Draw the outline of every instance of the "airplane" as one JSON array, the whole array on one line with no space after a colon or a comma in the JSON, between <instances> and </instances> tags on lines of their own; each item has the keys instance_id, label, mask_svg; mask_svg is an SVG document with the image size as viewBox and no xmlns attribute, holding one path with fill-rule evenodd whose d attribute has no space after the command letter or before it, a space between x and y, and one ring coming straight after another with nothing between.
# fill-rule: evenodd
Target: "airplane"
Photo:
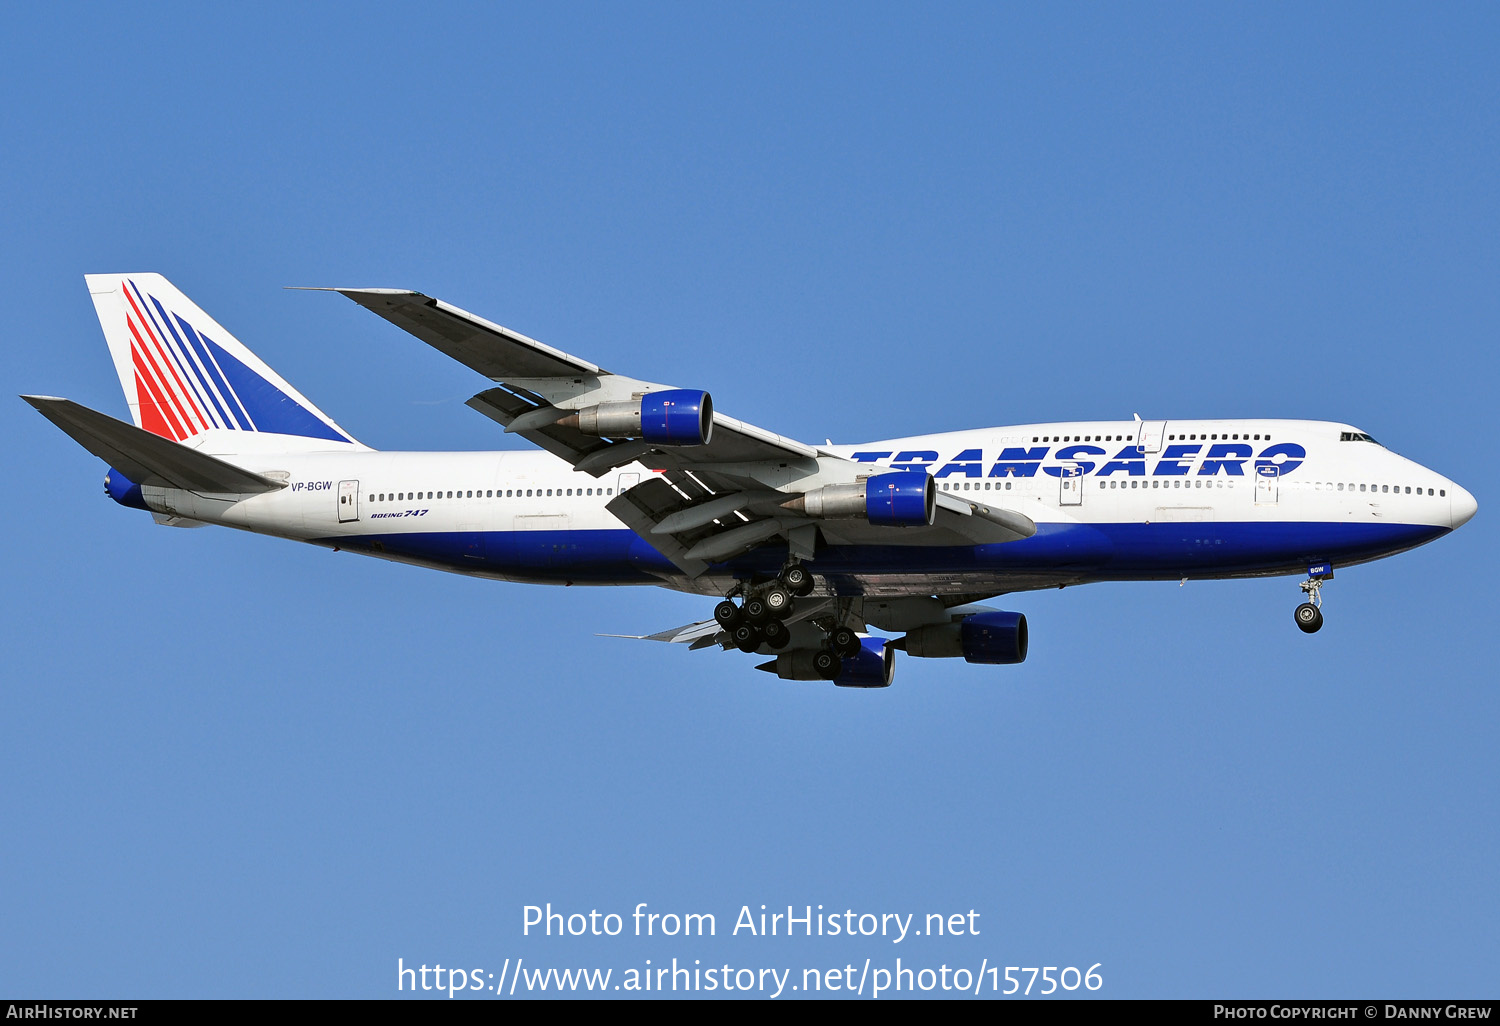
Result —
<instances>
[{"instance_id":1,"label":"airplane","mask_svg":"<svg viewBox=\"0 0 1500 1026\"><path fill-rule=\"evenodd\" d=\"M379 288L330 288L489 379L467 405L542 451L382 452L360 443L158 273L85 275L134 424L58 397L21 397L106 464L105 493L178 528L215 524L475 577L553 585L653 585L716 598L712 619L640 638L770 656L757 667L784 679L869 688L890 686L897 654L1000 665L1024 662L1030 641L1025 615L986 604L997 596L1104 581L1179 581L1304 574L1295 623L1306 634L1323 626L1321 589L1336 569L1394 555L1446 535L1473 517L1478 504L1466 489L1341 422L1270 419L1089 421L1006 426L854 444L807 445L717 412L709 392L622 376L419 292Z\"/></svg>"}]
</instances>

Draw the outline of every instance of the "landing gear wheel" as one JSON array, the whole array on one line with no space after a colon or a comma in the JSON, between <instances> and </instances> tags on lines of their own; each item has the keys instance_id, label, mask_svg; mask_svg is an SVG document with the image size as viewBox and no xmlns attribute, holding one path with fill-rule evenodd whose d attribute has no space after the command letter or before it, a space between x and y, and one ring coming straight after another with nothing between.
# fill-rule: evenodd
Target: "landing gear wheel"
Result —
<instances>
[{"instance_id":1,"label":"landing gear wheel","mask_svg":"<svg viewBox=\"0 0 1500 1026\"><path fill-rule=\"evenodd\" d=\"M765 604L771 618L779 620L784 619L791 614L794 603L791 593L786 589L780 586L773 586L762 594L761 599Z\"/></svg>"},{"instance_id":2,"label":"landing gear wheel","mask_svg":"<svg viewBox=\"0 0 1500 1026\"><path fill-rule=\"evenodd\" d=\"M790 631L785 624L778 620L773 619L768 621L762 626L761 631L765 644L774 650L783 649L790 641Z\"/></svg>"},{"instance_id":3,"label":"landing gear wheel","mask_svg":"<svg viewBox=\"0 0 1500 1026\"><path fill-rule=\"evenodd\" d=\"M840 658L829 650L820 650L813 655L812 662L814 672L824 680L834 680L837 676L842 667Z\"/></svg>"},{"instance_id":4,"label":"landing gear wheel","mask_svg":"<svg viewBox=\"0 0 1500 1026\"><path fill-rule=\"evenodd\" d=\"M1317 632L1323 624L1323 617L1319 608L1308 601L1299 605L1293 613L1298 627L1305 633L1311 634Z\"/></svg>"},{"instance_id":5,"label":"landing gear wheel","mask_svg":"<svg viewBox=\"0 0 1500 1026\"><path fill-rule=\"evenodd\" d=\"M829 635L829 646L832 652L841 658L851 658L859 654L862 646L858 634L850 628L841 626L834 629Z\"/></svg>"},{"instance_id":6,"label":"landing gear wheel","mask_svg":"<svg viewBox=\"0 0 1500 1026\"><path fill-rule=\"evenodd\" d=\"M799 565L793 565L785 569L781 576L781 584L794 596L806 596L813 590L814 584L812 576L806 569Z\"/></svg>"},{"instance_id":7,"label":"landing gear wheel","mask_svg":"<svg viewBox=\"0 0 1500 1026\"><path fill-rule=\"evenodd\" d=\"M753 652L760 647L764 639L760 630L750 623L741 623L730 631L731 638L736 647L747 653Z\"/></svg>"},{"instance_id":8,"label":"landing gear wheel","mask_svg":"<svg viewBox=\"0 0 1500 1026\"><path fill-rule=\"evenodd\" d=\"M715 606L714 613L714 619L721 627L727 630L732 630L743 618L741 611L732 601L726 599Z\"/></svg>"},{"instance_id":9,"label":"landing gear wheel","mask_svg":"<svg viewBox=\"0 0 1500 1026\"><path fill-rule=\"evenodd\" d=\"M1321 612L1321 586L1333 577L1332 567L1330 563L1310 565L1308 579L1301 582L1299 586L1309 600L1296 607L1294 617L1299 629L1308 634L1318 631L1324 622Z\"/></svg>"},{"instance_id":10,"label":"landing gear wheel","mask_svg":"<svg viewBox=\"0 0 1500 1026\"><path fill-rule=\"evenodd\" d=\"M760 624L771 618L772 614L770 609L764 598L757 596L746 600L742 609L744 617L753 624Z\"/></svg>"}]
</instances>

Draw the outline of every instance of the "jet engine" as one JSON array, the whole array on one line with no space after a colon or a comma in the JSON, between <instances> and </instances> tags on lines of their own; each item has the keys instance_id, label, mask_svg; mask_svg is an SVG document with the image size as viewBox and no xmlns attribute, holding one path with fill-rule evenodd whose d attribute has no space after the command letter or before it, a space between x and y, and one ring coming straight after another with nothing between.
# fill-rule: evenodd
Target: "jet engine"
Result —
<instances>
[{"instance_id":1,"label":"jet engine","mask_svg":"<svg viewBox=\"0 0 1500 1026\"><path fill-rule=\"evenodd\" d=\"M863 637L861 641L861 651L852 658L844 658L842 668L834 681L837 686L860 688L881 688L890 686L893 680L895 660L895 650L888 644L887 639L878 637Z\"/></svg>"},{"instance_id":2,"label":"jet engine","mask_svg":"<svg viewBox=\"0 0 1500 1026\"><path fill-rule=\"evenodd\" d=\"M862 637L860 652L852 657L840 660L840 667L832 682L839 686L863 688L880 688L889 686L893 680L895 660L895 650L886 639L878 637ZM814 664L814 657L820 654L816 649L800 649L778 655L775 660L760 665L758 669L774 672L782 679L808 681L825 679Z\"/></svg>"},{"instance_id":3,"label":"jet engine","mask_svg":"<svg viewBox=\"0 0 1500 1026\"><path fill-rule=\"evenodd\" d=\"M967 662L983 664L1016 664L1025 661L1028 647L1028 630L1024 613L997 611L972 614L957 623L929 625L910 632L902 640L908 655L923 658L963 657Z\"/></svg>"},{"instance_id":4,"label":"jet engine","mask_svg":"<svg viewBox=\"0 0 1500 1026\"><path fill-rule=\"evenodd\" d=\"M864 519L875 526L930 526L934 521L936 505L936 490L934 481L924 470L885 473L862 479L852 484L829 485L813 490L782 504L783 508L818 518L835 519Z\"/></svg>"},{"instance_id":5,"label":"jet engine","mask_svg":"<svg viewBox=\"0 0 1500 1026\"><path fill-rule=\"evenodd\" d=\"M587 435L615 438L638 438L653 444L684 446L705 445L711 440L713 413L711 396L705 390L671 389L647 393L638 400L604 403L583 409L558 421Z\"/></svg>"},{"instance_id":6,"label":"jet engine","mask_svg":"<svg viewBox=\"0 0 1500 1026\"><path fill-rule=\"evenodd\" d=\"M107 473L104 482L106 494L119 504L138 509L148 510L140 486L131 481L119 470L111 467Z\"/></svg>"}]
</instances>

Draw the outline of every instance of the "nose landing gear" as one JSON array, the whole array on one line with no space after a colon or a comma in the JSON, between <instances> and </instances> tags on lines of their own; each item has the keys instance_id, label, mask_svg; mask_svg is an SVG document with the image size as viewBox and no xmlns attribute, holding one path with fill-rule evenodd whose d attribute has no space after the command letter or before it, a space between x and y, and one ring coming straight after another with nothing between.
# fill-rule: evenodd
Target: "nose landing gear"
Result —
<instances>
[{"instance_id":1,"label":"nose landing gear","mask_svg":"<svg viewBox=\"0 0 1500 1026\"><path fill-rule=\"evenodd\" d=\"M1305 633L1313 633L1319 630L1323 623L1323 617L1319 608L1311 602L1304 602L1298 606L1294 612L1294 616L1298 627Z\"/></svg>"},{"instance_id":2,"label":"nose landing gear","mask_svg":"<svg viewBox=\"0 0 1500 1026\"><path fill-rule=\"evenodd\" d=\"M1299 629L1308 634L1317 632L1323 626L1323 616L1321 612L1321 588L1323 584L1334 577L1331 564L1326 563L1309 566L1309 578L1300 582L1299 586L1309 600L1298 605L1294 612L1294 618Z\"/></svg>"}]
</instances>

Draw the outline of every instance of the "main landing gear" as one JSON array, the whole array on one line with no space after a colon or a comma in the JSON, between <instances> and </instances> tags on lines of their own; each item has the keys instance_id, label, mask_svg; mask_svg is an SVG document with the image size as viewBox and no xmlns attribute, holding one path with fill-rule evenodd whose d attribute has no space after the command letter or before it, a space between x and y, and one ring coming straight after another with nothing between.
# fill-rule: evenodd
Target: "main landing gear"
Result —
<instances>
[{"instance_id":1,"label":"main landing gear","mask_svg":"<svg viewBox=\"0 0 1500 1026\"><path fill-rule=\"evenodd\" d=\"M812 663L814 671L825 680L834 680L842 669L843 659L857 655L861 649L861 644L858 634L848 626L835 626L827 635L824 647L813 654Z\"/></svg>"},{"instance_id":2,"label":"main landing gear","mask_svg":"<svg viewBox=\"0 0 1500 1026\"><path fill-rule=\"evenodd\" d=\"M1321 612L1321 587L1328 580L1333 579L1333 571L1330 564L1320 564L1309 567L1309 577L1298 585L1309 600L1298 605L1294 612L1294 618L1299 629L1308 634L1315 633L1322 627L1324 618Z\"/></svg>"},{"instance_id":3,"label":"main landing gear","mask_svg":"<svg viewBox=\"0 0 1500 1026\"><path fill-rule=\"evenodd\" d=\"M808 595L814 588L813 576L797 562L787 564L775 580L748 593L739 607L728 597L715 607L714 618L730 637L732 643L744 652L753 652L764 644L774 650L783 649L790 641L790 632L785 622L793 613L796 597Z\"/></svg>"}]
</instances>

